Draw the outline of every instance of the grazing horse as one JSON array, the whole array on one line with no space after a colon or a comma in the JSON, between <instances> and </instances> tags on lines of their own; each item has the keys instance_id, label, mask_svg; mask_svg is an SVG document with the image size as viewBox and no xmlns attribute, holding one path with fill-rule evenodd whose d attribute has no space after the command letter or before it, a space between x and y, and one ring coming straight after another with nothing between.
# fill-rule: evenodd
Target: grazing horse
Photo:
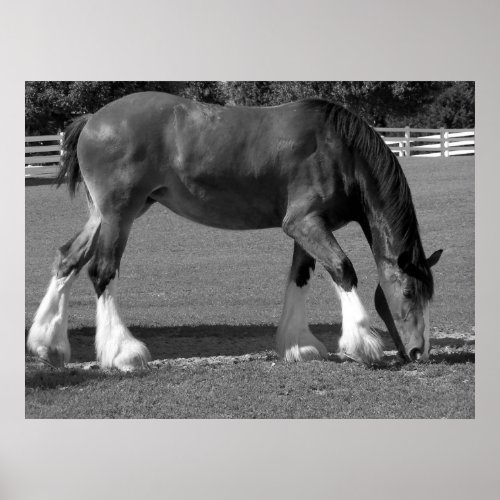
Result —
<instances>
[{"instance_id":1,"label":"grazing horse","mask_svg":"<svg viewBox=\"0 0 500 500\"><path fill-rule=\"evenodd\" d=\"M71 194L83 178L91 214L83 229L59 249L52 280L36 314L27 340L29 350L54 366L61 366L71 358L67 332L68 302L71 286L82 267L90 261L88 271L97 296L96 351L101 367L129 370L145 366L151 356L146 346L132 335L121 319L116 304L116 276L133 222L156 202L193 221L213 227L238 230L280 227L294 240L293 259L277 336L278 355L289 362L327 357L326 347L310 332L305 315L305 302L316 260L326 268L342 306L342 330L338 353L366 363L378 361L383 353L381 340L370 328L368 315L357 293L357 275L332 232L352 221L359 223L369 243L377 265L379 281L375 294L375 304L404 360L428 359L429 347L428 305L433 295L433 280L430 267L438 261L441 251L425 258L409 187L396 157L369 124L342 107L321 99L309 99L274 107L228 107L198 103L165 93L148 92L129 95L103 107L97 113L80 117L66 128L59 184L67 177Z\"/></svg>"}]
</instances>

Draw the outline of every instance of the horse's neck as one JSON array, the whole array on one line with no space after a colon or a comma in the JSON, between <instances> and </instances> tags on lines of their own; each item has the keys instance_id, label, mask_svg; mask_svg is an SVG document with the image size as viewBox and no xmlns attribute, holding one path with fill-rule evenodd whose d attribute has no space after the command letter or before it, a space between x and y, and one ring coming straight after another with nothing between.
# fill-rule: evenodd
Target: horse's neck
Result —
<instances>
[{"instance_id":1,"label":"horse's neck","mask_svg":"<svg viewBox=\"0 0 500 500\"><path fill-rule=\"evenodd\" d=\"M402 251L409 250L413 253L414 247L421 247L420 239L417 227L410 228L410 232L413 236L410 241L404 242L401 232L401 228L397 228L394 219L388 215L390 208L388 203L379 203L378 200L367 199L365 205L365 214L361 223L362 228L369 243L379 271L388 264L396 265L398 258ZM411 223L416 225L416 219Z\"/></svg>"},{"instance_id":2,"label":"horse's neck","mask_svg":"<svg viewBox=\"0 0 500 500\"><path fill-rule=\"evenodd\" d=\"M362 228L369 243L378 268L380 263L384 261L395 262L397 259L397 242L396 244L397 237L387 218L382 211L375 211L367 213L365 219L362 224Z\"/></svg>"},{"instance_id":3,"label":"horse's neck","mask_svg":"<svg viewBox=\"0 0 500 500\"><path fill-rule=\"evenodd\" d=\"M373 165L360 155L354 155L355 164L353 169L357 172L360 200L362 207L361 225L371 247L377 266L382 262L391 262L395 264L401 252L405 250L413 251L414 245L421 246L418 231L416 216L408 185L400 166L398 162L392 161L392 156L387 158L387 164L379 165Z\"/></svg>"}]
</instances>

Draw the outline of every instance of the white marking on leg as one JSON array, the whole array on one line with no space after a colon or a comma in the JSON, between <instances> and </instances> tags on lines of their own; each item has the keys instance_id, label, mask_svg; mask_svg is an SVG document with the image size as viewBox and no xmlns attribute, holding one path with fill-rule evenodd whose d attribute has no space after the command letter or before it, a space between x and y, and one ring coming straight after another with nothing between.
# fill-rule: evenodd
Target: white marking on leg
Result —
<instances>
[{"instance_id":1,"label":"white marking on leg","mask_svg":"<svg viewBox=\"0 0 500 500\"><path fill-rule=\"evenodd\" d=\"M75 278L75 273L73 270L67 277L61 278L53 276L46 293L35 315L27 340L28 349L34 354L56 366L63 366L65 362L69 362L71 350L67 334L68 316L68 303L71 286Z\"/></svg>"},{"instance_id":2,"label":"white marking on leg","mask_svg":"<svg viewBox=\"0 0 500 500\"><path fill-rule=\"evenodd\" d=\"M339 344L339 351L348 356L369 363L380 359L383 354L382 343L381 339L370 328L370 324L369 317L358 295L355 286L349 292L345 290L332 281L341 302L342 312L342 334Z\"/></svg>"},{"instance_id":3,"label":"white marking on leg","mask_svg":"<svg viewBox=\"0 0 500 500\"><path fill-rule=\"evenodd\" d=\"M421 358L420 357L421 361L428 361L429 357L430 343L430 330L429 307L428 302L423 309L424 327L424 351Z\"/></svg>"},{"instance_id":4,"label":"white marking on leg","mask_svg":"<svg viewBox=\"0 0 500 500\"><path fill-rule=\"evenodd\" d=\"M298 361L314 359L326 358L328 353L324 345L313 335L308 326L306 318L305 307L306 296L309 289L310 284L300 287L292 280L288 283L285 296L284 306L277 332L278 355L287 361Z\"/></svg>"},{"instance_id":5,"label":"white marking on leg","mask_svg":"<svg viewBox=\"0 0 500 500\"><path fill-rule=\"evenodd\" d=\"M116 285L115 280L112 280L97 301L96 330L96 344L97 358L102 368L110 368L115 367L123 371L128 371L140 368L146 367L148 362L151 358L150 354L146 346L135 338L124 324L119 315L116 303Z\"/></svg>"}]
</instances>

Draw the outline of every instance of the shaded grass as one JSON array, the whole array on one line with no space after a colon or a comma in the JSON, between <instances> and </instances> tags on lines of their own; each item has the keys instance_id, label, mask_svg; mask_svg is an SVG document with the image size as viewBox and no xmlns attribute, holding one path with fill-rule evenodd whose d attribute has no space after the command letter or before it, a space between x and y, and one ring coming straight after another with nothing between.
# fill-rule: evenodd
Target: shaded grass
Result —
<instances>
[{"instance_id":1,"label":"shaded grass","mask_svg":"<svg viewBox=\"0 0 500 500\"><path fill-rule=\"evenodd\" d=\"M218 325L198 325L196 326L161 327L152 327L130 326L130 330L136 338L146 343L154 360L222 356L242 356L246 354L273 351L275 347L276 325L252 325L248 326ZM71 330L71 363L87 363L95 360L95 349L94 345L95 333L94 327L84 327ZM312 331L317 338L322 341L330 353L337 353L341 330L341 324L310 325ZM474 341L445 335L443 338L433 338L431 344L431 355L436 356L444 349L464 349L469 346L474 348ZM376 330L384 345L384 350L389 351L394 349L392 340L386 331Z\"/></svg>"}]
</instances>

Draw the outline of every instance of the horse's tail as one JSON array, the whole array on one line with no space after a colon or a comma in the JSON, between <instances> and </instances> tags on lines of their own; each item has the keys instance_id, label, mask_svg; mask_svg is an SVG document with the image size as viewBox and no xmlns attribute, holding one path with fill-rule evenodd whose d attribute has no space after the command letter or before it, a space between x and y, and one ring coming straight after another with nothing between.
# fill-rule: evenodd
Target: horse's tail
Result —
<instances>
[{"instance_id":1,"label":"horse's tail","mask_svg":"<svg viewBox=\"0 0 500 500\"><path fill-rule=\"evenodd\" d=\"M65 130L62 148L63 151L60 170L56 180L58 188L67 178L68 189L73 197L76 191L77 185L82 179L80 168L77 155L77 146L80 135L83 129L92 115L88 114L80 117L72 121Z\"/></svg>"}]
</instances>

